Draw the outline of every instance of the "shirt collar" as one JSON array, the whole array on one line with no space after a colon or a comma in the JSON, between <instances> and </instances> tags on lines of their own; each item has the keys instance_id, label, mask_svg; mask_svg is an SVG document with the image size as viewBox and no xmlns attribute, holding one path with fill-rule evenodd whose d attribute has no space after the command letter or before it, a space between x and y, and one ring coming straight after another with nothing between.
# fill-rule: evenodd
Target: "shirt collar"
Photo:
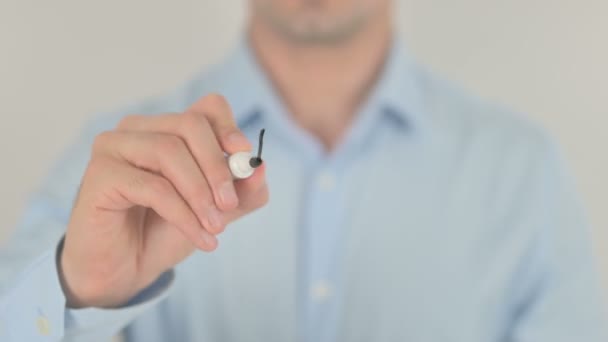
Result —
<instances>
[{"instance_id":1,"label":"shirt collar","mask_svg":"<svg viewBox=\"0 0 608 342\"><path fill-rule=\"evenodd\" d=\"M231 104L233 111L239 125L244 125L257 118L281 107L278 95L274 90L273 86L259 65L246 37L242 37L236 46L225 61L218 66L215 74L218 87L216 89L228 99ZM417 73L418 66L399 39L394 39L392 46L378 81L365 103L362 107L371 108L377 108L372 112L378 112L397 120L398 126L416 129L421 128L426 120L422 103L422 96Z\"/></svg>"},{"instance_id":2,"label":"shirt collar","mask_svg":"<svg viewBox=\"0 0 608 342\"><path fill-rule=\"evenodd\" d=\"M422 103L422 95L419 80L418 65L398 38L394 38L392 46L378 81L368 99L369 105L380 109L383 114L393 117L399 122L401 127L406 127L410 129L421 129L425 124L426 117Z\"/></svg>"}]
</instances>

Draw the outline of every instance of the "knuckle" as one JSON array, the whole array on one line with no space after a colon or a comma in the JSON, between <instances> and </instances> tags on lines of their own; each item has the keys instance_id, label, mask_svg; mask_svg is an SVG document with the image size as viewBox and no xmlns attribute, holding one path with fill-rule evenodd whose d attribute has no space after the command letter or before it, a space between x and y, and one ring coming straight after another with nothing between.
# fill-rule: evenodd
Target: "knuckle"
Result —
<instances>
[{"instance_id":1,"label":"knuckle","mask_svg":"<svg viewBox=\"0 0 608 342\"><path fill-rule=\"evenodd\" d=\"M213 108L224 109L229 107L227 99L222 95L218 93L211 93L207 95L206 95L204 99L204 103L209 106Z\"/></svg>"},{"instance_id":2,"label":"knuckle","mask_svg":"<svg viewBox=\"0 0 608 342\"><path fill-rule=\"evenodd\" d=\"M205 117L199 113L195 112L190 112L185 114L180 126L180 130L185 133L196 131L200 131L200 127L207 125L207 122Z\"/></svg>"},{"instance_id":3,"label":"knuckle","mask_svg":"<svg viewBox=\"0 0 608 342\"><path fill-rule=\"evenodd\" d=\"M193 216L183 213L179 215L175 222L175 224L182 232L185 236L189 238L193 238L196 233L196 228L200 226L197 220Z\"/></svg>"},{"instance_id":4,"label":"knuckle","mask_svg":"<svg viewBox=\"0 0 608 342\"><path fill-rule=\"evenodd\" d=\"M119 122L116 128L119 129L126 129L135 127L137 123L141 120L143 116L141 115L137 115L131 114L133 115L128 115L123 117Z\"/></svg>"},{"instance_id":5,"label":"knuckle","mask_svg":"<svg viewBox=\"0 0 608 342\"><path fill-rule=\"evenodd\" d=\"M166 200L170 198L173 192L172 186L169 181L164 178L160 177L152 177L146 181L143 181L141 185L149 188L152 194L154 194L160 200Z\"/></svg>"},{"instance_id":6,"label":"knuckle","mask_svg":"<svg viewBox=\"0 0 608 342\"><path fill-rule=\"evenodd\" d=\"M102 175L111 173L116 167L115 163L109 158L104 156L92 156L88 164L86 174L87 175L93 174L98 175Z\"/></svg>"},{"instance_id":7,"label":"knuckle","mask_svg":"<svg viewBox=\"0 0 608 342\"><path fill-rule=\"evenodd\" d=\"M185 145L182 139L176 136L170 135L163 136L159 136L156 141L157 145L156 148L158 152L167 155L174 155L178 154L184 150Z\"/></svg>"},{"instance_id":8,"label":"knuckle","mask_svg":"<svg viewBox=\"0 0 608 342\"><path fill-rule=\"evenodd\" d=\"M112 138L115 134L111 131L105 131L95 136L92 146L93 153L94 152L98 152L102 150Z\"/></svg>"},{"instance_id":9,"label":"knuckle","mask_svg":"<svg viewBox=\"0 0 608 342\"><path fill-rule=\"evenodd\" d=\"M126 180L126 184L129 189L134 192L142 191L142 189L145 189L147 185L152 181L146 177L142 175L134 175L132 176Z\"/></svg>"},{"instance_id":10,"label":"knuckle","mask_svg":"<svg viewBox=\"0 0 608 342\"><path fill-rule=\"evenodd\" d=\"M210 205L213 203L212 199L211 194L206 183L200 184L193 186L189 192L189 196L193 202L201 206L201 207Z\"/></svg>"}]
</instances>

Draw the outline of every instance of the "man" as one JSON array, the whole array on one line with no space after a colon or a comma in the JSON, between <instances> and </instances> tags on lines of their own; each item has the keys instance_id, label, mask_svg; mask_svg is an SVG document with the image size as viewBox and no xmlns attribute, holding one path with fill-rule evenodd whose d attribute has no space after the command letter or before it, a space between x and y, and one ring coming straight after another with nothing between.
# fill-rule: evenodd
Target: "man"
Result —
<instances>
[{"instance_id":1,"label":"man","mask_svg":"<svg viewBox=\"0 0 608 342\"><path fill-rule=\"evenodd\" d=\"M390 15L393 4L390 0L279 1L253 0L246 38L227 61L169 95L118 112L94 122L37 194L14 238L1 255L4 286L0 315L0 341L105 340L122 330L129 341L606 341L604 319L588 238L572 188L553 147L538 129L496 107L468 96L436 79L414 63L393 35ZM265 162L249 179L233 181L224 155L248 150L261 127L266 127Z\"/></svg>"}]
</instances>

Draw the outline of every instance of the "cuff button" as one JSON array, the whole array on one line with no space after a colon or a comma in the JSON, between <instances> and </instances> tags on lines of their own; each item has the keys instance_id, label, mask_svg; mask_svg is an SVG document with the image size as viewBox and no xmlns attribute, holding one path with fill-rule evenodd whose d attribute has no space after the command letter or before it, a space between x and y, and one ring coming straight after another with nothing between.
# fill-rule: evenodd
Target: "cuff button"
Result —
<instances>
[{"instance_id":1,"label":"cuff button","mask_svg":"<svg viewBox=\"0 0 608 342\"><path fill-rule=\"evenodd\" d=\"M47 318L43 317L44 316L39 316L36 322L36 324L38 331L41 335L45 336L49 335L50 331L50 324Z\"/></svg>"}]
</instances>

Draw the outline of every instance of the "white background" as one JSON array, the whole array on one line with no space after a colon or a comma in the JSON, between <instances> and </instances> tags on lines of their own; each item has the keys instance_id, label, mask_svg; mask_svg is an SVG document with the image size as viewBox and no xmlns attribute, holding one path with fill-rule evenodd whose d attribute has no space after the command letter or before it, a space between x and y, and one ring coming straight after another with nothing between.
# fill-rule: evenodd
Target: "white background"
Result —
<instances>
[{"instance_id":1,"label":"white background","mask_svg":"<svg viewBox=\"0 0 608 342\"><path fill-rule=\"evenodd\" d=\"M168 90L186 79L194 72L219 59L234 42L242 28L246 10L245 1L177 0L167 1L153 0L57 1L0 0L0 241L12 229L24 205L28 193L34 189L53 161L78 132L85 120L95 113ZM605 128L608 123L608 0L512 0L508 1L468 0L406 0L400 4L397 16L400 30L415 55L441 73L476 93L527 113L548 128L559 141L575 174L594 228L594 240L608 290L608 210L604 198L608 188L608 135Z\"/></svg>"}]
</instances>

